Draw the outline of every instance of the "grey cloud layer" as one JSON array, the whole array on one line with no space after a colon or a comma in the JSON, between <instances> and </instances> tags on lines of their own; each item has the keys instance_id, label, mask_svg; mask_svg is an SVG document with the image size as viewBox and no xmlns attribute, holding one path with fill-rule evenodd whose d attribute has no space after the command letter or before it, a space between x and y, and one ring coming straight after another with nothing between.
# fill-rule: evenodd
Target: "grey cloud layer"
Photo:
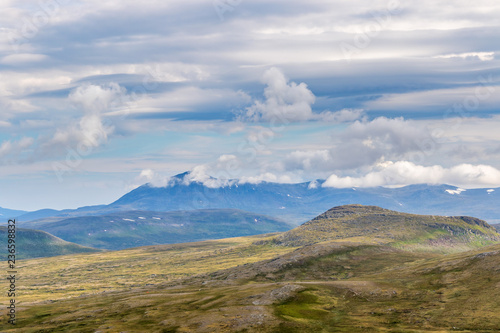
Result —
<instances>
[{"instance_id":1,"label":"grey cloud layer","mask_svg":"<svg viewBox=\"0 0 500 333\"><path fill-rule=\"evenodd\" d=\"M230 10L218 12L211 1L169 1L27 0L22 2L6 0L0 4L0 154L3 164L30 163L65 158L67 151L83 144L97 151L118 139L167 132L198 135L214 144L213 162L208 161L195 169L200 179L229 162L241 165L240 176L249 181L269 180L290 181L332 175L331 184L389 184L388 173L411 175L400 170L423 170L421 174L455 175L441 180L475 184L469 174L477 174L481 184L497 181L494 169L500 166L500 139L496 133L499 124L500 84L500 4L489 0L465 1L407 1L387 0L365 1L234 1ZM174 161L155 164L155 168L175 169L179 165L196 167L184 152L205 157L208 153L186 143L168 158ZM127 158L134 159L127 172L153 169L151 160L135 161L140 151L136 147ZM240 142L248 143L256 158L250 163L237 152ZM431 176L405 177L403 182L436 181ZM275 117L287 128L281 131L272 128ZM142 175L164 179L153 170ZM159 150L154 157L156 162L166 155ZM87 140L98 135L103 140L92 142ZM94 166L91 152L86 158Z\"/></svg>"},{"instance_id":2,"label":"grey cloud layer","mask_svg":"<svg viewBox=\"0 0 500 333\"><path fill-rule=\"evenodd\" d=\"M427 129L413 122L402 119L390 119L381 117L369 122L363 122L357 121L351 125L342 133L334 138L333 148L327 150L309 151L296 151L291 153L285 161L286 168L290 170L297 169L326 171L331 170L342 170L359 168L372 165L381 161L409 157L409 153L421 151L427 142L435 142Z\"/></svg>"}]
</instances>

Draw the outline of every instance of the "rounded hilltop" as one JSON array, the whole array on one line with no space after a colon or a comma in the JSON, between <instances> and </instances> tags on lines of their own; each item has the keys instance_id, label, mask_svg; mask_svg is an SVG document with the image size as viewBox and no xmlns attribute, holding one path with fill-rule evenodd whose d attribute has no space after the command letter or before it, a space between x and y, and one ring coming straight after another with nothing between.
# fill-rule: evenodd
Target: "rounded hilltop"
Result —
<instances>
[{"instance_id":1,"label":"rounded hilltop","mask_svg":"<svg viewBox=\"0 0 500 333\"><path fill-rule=\"evenodd\" d=\"M316 217L307 223L317 220L333 218L339 218L347 216L355 215L372 214L383 214L387 213L404 214L394 211L393 211L376 206L365 205L357 204L351 204L349 205L345 205L333 207L324 213Z\"/></svg>"},{"instance_id":2,"label":"rounded hilltop","mask_svg":"<svg viewBox=\"0 0 500 333\"><path fill-rule=\"evenodd\" d=\"M398 212L375 206L368 206L354 204L334 207L313 219L294 229L281 234L272 241L278 244L290 246L302 246L327 241L349 241L373 244L385 244L389 243L396 244L417 244L424 246L431 244L448 244L452 247L460 245L482 244L500 240L500 234L486 222L476 218L463 216L455 217L428 215L420 215Z\"/></svg>"}]
</instances>

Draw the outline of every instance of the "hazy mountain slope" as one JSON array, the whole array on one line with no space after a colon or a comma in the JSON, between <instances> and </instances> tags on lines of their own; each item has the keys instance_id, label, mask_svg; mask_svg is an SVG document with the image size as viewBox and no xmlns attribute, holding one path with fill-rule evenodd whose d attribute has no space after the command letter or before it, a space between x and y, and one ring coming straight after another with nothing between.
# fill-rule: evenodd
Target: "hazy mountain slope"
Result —
<instances>
[{"instance_id":1,"label":"hazy mountain slope","mask_svg":"<svg viewBox=\"0 0 500 333\"><path fill-rule=\"evenodd\" d=\"M20 228L17 228L15 241L16 249L16 259L20 259L55 256L68 254L98 252L99 250L65 241L48 233L43 231ZM7 238L7 227L0 227L0 238L6 240ZM7 251L6 248L1 257L6 260L7 256Z\"/></svg>"},{"instance_id":2,"label":"hazy mountain slope","mask_svg":"<svg viewBox=\"0 0 500 333\"><path fill-rule=\"evenodd\" d=\"M8 219L16 218L17 217L26 213L28 213L26 211L18 210L14 210L0 207L0 218L1 218L6 221L2 221L2 223L6 223Z\"/></svg>"},{"instance_id":3,"label":"hazy mountain slope","mask_svg":"<svg viewBox=\"0 0 500 333\"><path fill-rule=\"evenodd\" d=\"M98 205L94 206L87 206L76 209L55 210L53 209L42 209L35 211L26 213L19 216L18 219L20 223L41 219L58 220L71 217L82 216L96 214L100 214L104 210L108 212L112 210L106 209L106 205ZM58 218L52 218L56 216Z\"/></svg>"},{"instance_id":4,"label":"hazy mountain slope","mask_svg":"<svg viewBox=\"0 0 500 333\"><path fill-rule=\"evenodd\" d=\"M257 184L239 184L235 181L218 188L208 187L198 182L185 182L187 173L174 176L166 187L156 187L146 184L135 189L108 205L83 207L73 210L41 210L24 214L18 218L21 223L41 219L45 221L55 221L70 217L104 215L122 211L138 210L151 211L171 211L205 209L238 209L275 217L297 225L309 220L334 206L353 204L373 205L409 213L461 216L474 216L495 223L500 223L500 189L474 189L464 190L450 185L414 185L398 188L349 188L343 189L322 187L322 180L297 184L283 184L264 182Z\"/></svg>"},{"instance_id":5,"label":"hazy mountain slope","mask_svg":"<svg viewBox=\"0 0 500 333\"><path fill-rule=\"evenodd\" d=\"M172 212L129 211L100 216L75 217L56 222L46 223L29 222L25 224L51 233L65 240L92 247L115 250L133 247L160 244L179 243L259 234L289 230L293 227L277 219L263 215L236 210L203 210Z\"/></svg>"},{"instance_id":6,"label":"hazy mountain slope","mask_svg":"<svg viewBox=\"0 0 500 333\"><path fill-rule=\"evenodd\" d=\"M153 187L146 184L126 194L116 201L108 205L106 209L123 210L149 210L156 211L187 210L207 208L234 208L278 217L297 224L305 222L332 207L349 204L359 204L380 206L386 208L411 213L445 215L462 215L473 216L492 221L499 220L500 212L499 200L500 189L475 189L466 191L450 185L412 185L400 188L350 188L342 189L321 187L322 180L298 184L283 184L263 182L258 184L234 184L216 188L207 187L195 181L187 184L183 181L186 174L175 176L167 187Z\"/></svg>"}]
</instances>

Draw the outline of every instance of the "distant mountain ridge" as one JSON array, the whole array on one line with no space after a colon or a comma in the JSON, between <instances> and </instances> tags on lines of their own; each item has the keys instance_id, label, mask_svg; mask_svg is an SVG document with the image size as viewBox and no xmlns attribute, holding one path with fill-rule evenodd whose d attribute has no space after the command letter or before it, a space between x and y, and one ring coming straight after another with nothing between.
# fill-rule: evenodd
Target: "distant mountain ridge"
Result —
<instances>
[{"instance_id":1,"label":"distant mountain ridge","mask_svg":"<svg viewBox=\"0 0 500 333\"><path fill-rule=\"evenodd\" d=\"M193 181L187 182L182 180L186 177L185 173L173 177L169 185L162 187L153 187L149 183L139 187L107 206L107 209L121 210L126 209L153 210L186 210L208 208L234 208L279 217L292 223L300 224L335 206L354 204L372 205L410 213L444 215L464 215L473 216L493 222L500 222L500 189L477 189L465 190L449 185L414 185L398 188L377 187L373 188L339 188L321 187L321 180L296 184L286 184L263 182L257 184L230 182L220 187L208 187L200 182Z\"/></svg>"},{"instance_id":2,"label":"distant mountain ridge","mask_svg":"<svg viewBox=\"0 0 500 333\"><path fill-rule=\"evenodd\" d=\"M29 212L21 210L16 210L8 209L0 207L0 217L6 218L9 219L15 218Z\"/></svg>"},{"instance_id":3,"label":"distant mountain ridge","mask_svg":"<svg viewBox=\"0 0 500 333\"><path fill-rule=\"evenodd\" d=\"M51 210L42 210L18 216L21 221L31 221L36 219L58 217L56 220L80 216L104 215L116 212L136 210L149 211L174 211L204 209L238 209L250 212L272 216L297 225L307 221L335 206L354 204L372 205L409 213L451 216L474 216L492 223L500 223L500 188L491 188L463 190L455 186L445 185L413 185L397 188L376 187L372 188L339 188L321 187L323 180L294 184L286 184L266 182L255 184L232 181L221 182L212 177L206 185L201 182L189 180L190 173L183 173L171 178L167 186L157 187L145 184L131 191L110 204L106 205L84 207L74 210L55 211Z\"/></svg>"},{"instance_id":4,"label":"distant mountain ridge","mask_svg":"<svg viewBox=\"0 0 500 333\"><path fill-rule=\"evenodd\" d=\"M74 217L52 222L35 221L22 224L23 226L43 230L68 241L91 247L110 250L116 250L141 246L189 242L270 233L290 230L292 226L273 217L231 209L214 209L210 210L175 211L171 212L133 211L118 212L97 216L88 216Z\"/></svg>"}]
</instances>

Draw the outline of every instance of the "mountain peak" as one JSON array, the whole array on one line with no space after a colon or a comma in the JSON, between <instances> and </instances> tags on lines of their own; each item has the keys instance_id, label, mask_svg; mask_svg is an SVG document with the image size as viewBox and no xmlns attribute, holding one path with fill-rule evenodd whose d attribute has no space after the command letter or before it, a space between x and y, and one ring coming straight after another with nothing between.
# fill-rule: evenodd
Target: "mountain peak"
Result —
<instances>
[{"instance_id":1,"label":"mountain peak","mask_svg":"<svg viewBox=\"0 0 500 333\"><path fill-rule=\"evenodd\" d=\"M190 171L186 171L186 172L181 173L171 177L172 178L174 178L183 180L185 176L189 175L191 173Z\"/></svg>"}]
</instances>

